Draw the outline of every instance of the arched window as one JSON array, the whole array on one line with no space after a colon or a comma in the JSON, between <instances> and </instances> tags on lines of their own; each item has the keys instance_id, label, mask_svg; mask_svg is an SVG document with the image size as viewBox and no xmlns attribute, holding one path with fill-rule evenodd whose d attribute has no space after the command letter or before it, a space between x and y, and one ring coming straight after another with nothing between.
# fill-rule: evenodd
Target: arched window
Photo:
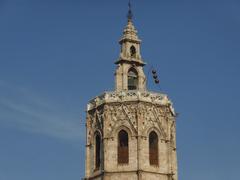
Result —
<instances>
[{"instance_id":1,"label":"arched window","mask_svg":"<svg viewBox=\"0 0 240 180\"><path fill-rule=\"evenodd\" d=\"M95 139L95 170L98 170L100 167L100 163L101 149L101 139L99 134L96 134Z\"/></svg>"},{"instance_id":2,"label":"arched window","mask_svg":"<svg viewBox=\"0 0 240 180\"><path fill-rule=\"evenodd\" d=\"M133 45L132 47L131 45L130 50L131 57L136 57L136 49Z\"/></svg>"},{"instance_id":3,"label":"arched window","mask_svg":"<svg viewBox=\"0 0 240 180\"><path fill-rule=\"evenodd\" d=\"M133 68L130 68L129 72L128 70L128 90L136 90L138 87L138 75L137 71Z\"/></svg>"},{"instance_id":4,"label":"arched window","mask_svg":"<svg viewBox=\"0 0 240 180\"><path fill-rule=\"evenodd\" d=\"M122 130L121 130L118 135L118 163L121 164L127 164L129 161L129 156L128 141L128 133L126 131Z\"/></svg>"},{"instance_id":5,"label":"arched window","mask_svg":"<svg viewBox=\"0 0 240 180\"><path fill-rule=\"evenodd\" d=\"M159 165L158 158L158 134L157 136L156 132L152 131L149 135L149 159L150 165Z\"/></svg>"}]
</instances>

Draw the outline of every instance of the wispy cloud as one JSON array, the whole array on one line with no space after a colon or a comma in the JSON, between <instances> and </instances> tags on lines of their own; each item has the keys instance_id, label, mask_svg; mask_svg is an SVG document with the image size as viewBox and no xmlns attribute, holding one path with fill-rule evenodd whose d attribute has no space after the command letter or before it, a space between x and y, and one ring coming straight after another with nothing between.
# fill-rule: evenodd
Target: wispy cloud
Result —
<instances>
[{"instance_id":1,"label":"wispy cloud","mask_svg":"<svg viewBox=\"0 0 240 180\"><path fill-rule=\"evenodd\" d=\"M51 102L50 100L35 94L24 88L11 85L5 82L0 80L0 123L16 128L33 133L37 133L57 138L69 140L76 140L83 139L84 135L83 126L80 125L80 117L76 119L76 115L69 113L71 112L64 111L64 107L60 107L57 103Z\"/></svg>"}]
</instances>

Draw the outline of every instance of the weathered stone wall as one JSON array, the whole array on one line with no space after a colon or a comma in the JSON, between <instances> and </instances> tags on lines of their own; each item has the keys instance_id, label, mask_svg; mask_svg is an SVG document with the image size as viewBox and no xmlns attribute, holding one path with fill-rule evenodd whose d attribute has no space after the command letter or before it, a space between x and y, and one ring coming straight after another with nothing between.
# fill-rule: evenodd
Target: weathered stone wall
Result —
<instances>
[{"instance_id":1,"label":"weathered stone wall","mask_svg":"<svg viewBox=\"0 0 240 180\"><path fill-rule=\"evenodd\" d=\"M117 67L115 75L115 87L116 91L128 90L128 73L129 69L133 66L130 64L119 64ZM134 67L138 73L138 90L140 90L142 91L146 89L146 78L143 71L143 67L141 66L137 66L139 67Z\"/></svg>"},{"instance_id":2,"label":"weathered stone wall","mask_svg":"<svg viewBox=\"0 0 240 180\"><path fill-rule=\"evenodd\" d=\"M111 180L118 179L126 179L133 180L137 179L150 180L167 180L174 173L173 180L177 180L177 160L176 155L175 122L174 113L169 103L163 104L159 104L140 101L126 101L122 102L116 101L117 102L104 103L89 110L87 117L87 137L86 160L86 177L92 177L99 173L104 172L102 178ZM118 133L122 128L128 133L129 139L129 164L118 164L117 156L118 146ZM149 141L148 137L151 131L156 132L159 138L158 147L159 152L158 156L159 160L159 165L157 166L150 165L149 160ZM102 137L102 161L101 168L97 171L94 170L94 161L95 157L94 150L94 135L96 131L100 133ZM140 172L137 177L137 172Z\"/></svg>"},{"instance_id":3,"label":"weathered stone wall","mask_svg":"<svg viewBox=\"0 0 240 180\"><path fill-rule=\"evenodd\" d=\"M115 140L104 140L105 147L104 152L105 152L104 161L104 168L105 170L110 172L121 171L129 171L136 170L137 168L137 145L136 147L137 141L135 137L130 137L129 144L129 163L127 164L118 164L117 155L117 145L118 141L117 137L113 139Z\"/></svg>"},{"instance_id":4,"label":"weathered stone wall","mask_svg":"<svg viewBox=\"0 0 240 180\"><path fill-rule=\"evenodd\" d=\"M104 180L138 180L137 174L135 172L132 172L128 173L106 173L105 177L104 175Z\"/></svg>"},{"instance_id":5,"label":"weathered stone wall","mask_svg":"<svg viewBox=\"0 0 240 180\"><path fill-rule=\"evenodd\" d=\"M169 177L165 175L158 174L150 172L144 172L142 173L141 174L141 179L139 180L169 180Z\"/></svg>"}]
</instances>

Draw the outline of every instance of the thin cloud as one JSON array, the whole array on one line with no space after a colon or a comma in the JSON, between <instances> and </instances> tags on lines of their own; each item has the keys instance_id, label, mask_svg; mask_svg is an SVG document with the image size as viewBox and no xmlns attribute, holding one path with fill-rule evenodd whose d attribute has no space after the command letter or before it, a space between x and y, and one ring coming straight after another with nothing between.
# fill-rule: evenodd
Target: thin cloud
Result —
<instances>
[{"instance_id":1,"label":"thin cloud","mask_svg":"<svg viewBox=\"0 0 240 180\"><path fill-rule=\"evenodd\" d=\"M0 80L0 124L6 125L23 130L28 132L35 133L57 138L74 141L76 140L83 139L84 135L82 128L80 124L80 118L76 119L77 118L73 114L64 111L64 107L60 107L57 103L50 102L50 100L42 97L31 92L24 88L14 86L6 83Z\"/></svg>"}]
</instances>

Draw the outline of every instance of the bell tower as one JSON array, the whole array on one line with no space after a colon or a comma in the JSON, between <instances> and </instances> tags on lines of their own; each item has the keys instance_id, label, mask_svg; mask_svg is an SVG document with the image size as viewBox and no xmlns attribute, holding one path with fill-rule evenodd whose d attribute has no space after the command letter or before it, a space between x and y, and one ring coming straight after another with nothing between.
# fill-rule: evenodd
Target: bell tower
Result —
<instances>
[{"instance_id":1,"label":"bell tower","mask_svg":"<svg viewBox=\"0 0 240 180\"><path fill-rule=\"evenodd\" d=\"M127 90L145 90L146 78L143 71L143 67L145 64L142 59L140 46L142 41L138 38L137 31L134 26L132 20L133 17L131 9L131 5L129 3L128 20L127 24L123 32L123 35L119 42L120 46L121 46L121 50L119 59L114 63L118 65L117 66L117 67L115 75L116 81L115 80L116 86L116 91Z\"/></svg>"},{"instance_id":2,"label":"bell tower","mask_svg":"<svg viewBox=\"0 0 240 180\"><path fill-rule=\"evenodd\" d=\"M85 180L178 180L177 169L176 136L175 113L172 103L166 94L161 93L149 92L146 87L146 78L143 69L145 64L141 56L141 41L138 37L137 32L133 24L133 17L130 3L129 8L127 24L123 31L123 35L119 42L121 47L120 56L116 62L115 81L115 90L111 92L106 92L89 101L87 106L86 129L86 145Z\"/></svg>"}]
</instances>

